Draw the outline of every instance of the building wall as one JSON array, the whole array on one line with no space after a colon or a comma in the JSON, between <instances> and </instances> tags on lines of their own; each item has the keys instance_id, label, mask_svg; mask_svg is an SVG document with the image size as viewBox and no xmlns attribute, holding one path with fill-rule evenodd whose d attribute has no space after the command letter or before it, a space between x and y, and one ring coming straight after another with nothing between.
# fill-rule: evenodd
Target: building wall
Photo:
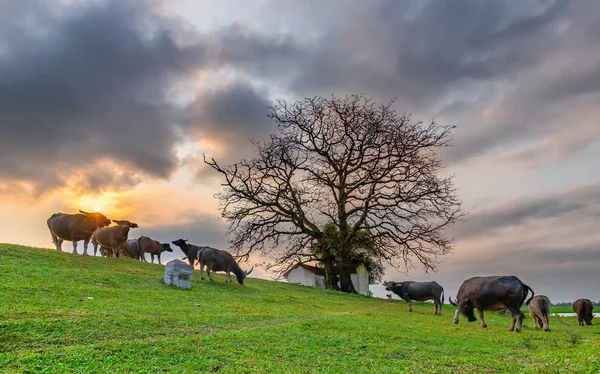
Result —
<instances>
[{"instance_id":1,"label":"building wall","mask_svg":"<svg viewBox=\"0 0 600 374\"><path fill-rule=\"evenodd\" d=\"M299 283L306 286L316 287L316 281L315 274L301 267L298 267L291 271L288 275L287 279L289 283Z\"/></svg>"},{"instance_id":2,"label":"building wall","mask_svg":"<svg viewBox=\"0 0 600 374\"><path fill-rule=\"evenodd\" d=\"M363 294L368 294L369 288L369 275L364 265L362 265L357 268L357 274L353 274L353 276L356 275L356 283L354 284L356 289L358 293ZM354 278L353 281L354 283Z\"/></svg>"},{"instance_id":3,"label":"building wall","mask_svg":"<svg viewBox=\"0 0 600 374\"><path fill-rule=\"evenodd\" d=\"M290 283L302 284L302 285L320 288L325 288L325 277L317 275L299 266L290 272L287 277L287 281ZM351 278L353 285L358 293L366 295L369 291L368 274L364 266L359 266L356 273L352 273ZM340 282L338 280L338 286L340 286Z\"/></svg>"}]
</instances>

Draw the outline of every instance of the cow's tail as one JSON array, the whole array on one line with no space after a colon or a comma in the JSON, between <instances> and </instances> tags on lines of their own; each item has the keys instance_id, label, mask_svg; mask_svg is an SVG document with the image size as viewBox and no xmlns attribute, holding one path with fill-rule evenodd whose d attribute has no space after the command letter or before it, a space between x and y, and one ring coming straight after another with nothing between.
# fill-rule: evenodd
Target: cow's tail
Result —
<instances>
[{"instance_id":1,"label":"cow's tail","mask_svg":"<svg viewBox=\"0 0 600 374\"><path fill-rule=\"evenodd\" d=\"M452 301L451 296L449 296L449 301L451 305L456 306L458 305L456 303Z\"/></svg>"},{"instance_id":2,"label":"cow's tail","mask_svg":"<svg viewBox=\"0 0 600 374\"><path fill-rule=\"evenodd\" d=\"M527 289L525 290L531 291L531 297L524 303L527 305L529 305L530 301L531 301L535 294L533 290L527 285L523 283L521 284ZM523 301L526 298L527 297L527 293L526 293L523 298ZM522 303L523 302L522 300L521 305Z\"/></svg>"}]
</instances>

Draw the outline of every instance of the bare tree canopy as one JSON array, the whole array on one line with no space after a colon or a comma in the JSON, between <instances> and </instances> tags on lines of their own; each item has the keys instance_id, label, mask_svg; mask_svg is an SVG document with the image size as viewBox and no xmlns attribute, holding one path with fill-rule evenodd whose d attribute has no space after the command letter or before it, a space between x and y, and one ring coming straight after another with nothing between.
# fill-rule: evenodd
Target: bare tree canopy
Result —
<instances>
[{"instance_id":1,"label":"bare tree canopy","mask_svg":"<svg viewBox=\"0 0 600 374\"><path fill-rule=\"evenodd\" d=\"M278 133L265 142L254 142L257 152L254 158L226 166L219 165L214 159L204 161L224 177L224 192L217 195L221 203L222 216L229 221L233 249L244 254L257 250L276 258L277 266L313 259L311 243L319 240L325 223L333 222L340 231L340 253L350 247L360 229L368 231L374 240L377 256L395 267L412 267L415 259L428 271L436 269L438 256L450 253L453 242L444 233L446 227L461 219L464 215L450 176L442 176L443 165L435 151L450 145L453 126L442 126L433 121L428 124L412 121L409 116L399 116L392 108L393 103L378 105L362 95L351 95L341 98L308 98L291 104L281 100L269 109L268 115L277 125Z\"/></svg>"}]
</instances>

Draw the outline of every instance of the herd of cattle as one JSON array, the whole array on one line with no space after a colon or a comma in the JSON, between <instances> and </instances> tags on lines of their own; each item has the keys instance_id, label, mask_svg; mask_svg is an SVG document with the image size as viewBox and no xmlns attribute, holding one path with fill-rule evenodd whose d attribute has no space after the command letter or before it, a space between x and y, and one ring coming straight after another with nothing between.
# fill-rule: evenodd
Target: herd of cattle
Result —
<instances>
[{"instance_id":1,"label":"herd of cattle","mask_svg":"<svg viewBox=\"0 0 600 374\"><path fill-rule=\"evenodd\" d=\"M127 257L146 262L145 253L151 254L151 263L156 255L160 265L162 252L173 252L169 243L162 243L145 236L141 236L136 239L129 239L129 231L133 228L139 228L138 224L125 220L111 220L99 212L87 212L80 210L78 214L55 213L46 221L57 251L61 251L63 241L73 241L73 254L77 254L77 242L83 240L84 244L83 255L89 255L87 250L90 240L94 247L94 257L100 249L100 255L107 257ZM242 270L236 260L229 252L206 246L196 246L188 243L183 239L179 239L172 242L184 252L192 267L198 262L200 266L201 277L204 281L204 267L212 281L211 271L226 271L226 282L232 282L230 273L234 273L239 283L243 285L243 280L253 269L247 272ZM117 226L109 226L112 221Z\"/></svg>"},{"instance_id":2,"label":"herd of cattle","mask_svg":"<svg viewBox=\"0 0 600 374\"><path fill-rule=\"evenodd\" d=\"M521 332L524 315L520 309L524 302L526 303L534 322L534 328L541 327L546 331L550 331L549 322L551 303L546 295L536 295L532 289L515 276L490 276L488 277L475 277L465 280L460 287L455 302L449 296L449 302L457 308L455 312L453 322L457 325L460 313L466 316L470 323L477 320L474 314L474 308L478 311L481 327L487 327L484 318L484 311L508 311L512 314L511 324L509 330ZM441 311L444 300L444 290L436 281L426 282L403 281L405 282L384 282L387 291L391 291L407 302L409 307L409 311L412 311L412 300L421 301L433 300L435 307L434 314L441 315ZM578 318L579 325L591 325L593 304L589 299L579 299L573 303L573 308ZM530 291L532 296L526 301L524 301Z\"/></svg>"},{"instance_id":3,"label":"herd of cattle","mask_svg":"<svg viewBox=\"0 0 600 374\"><path fill-rule=\"evenodd\" d=\"M112 220L117 226L110 226L111 221L101 213L95 212L91 213L79 210L79 214L55 213L46 221L57 250L61 251L62 242L66 240L73 242L73 253L77 254L77 242L83 240L84 244L83 255L87 255L88 244L92 240L95 256L99 245L101 256L128 257L145 261L145 254L150 253L152 263L156 254L159 264L161 253L165 251L172 252L169 243L161 243L145 236L130 240L128 238L130 229L139 227L136 223L125 220ZM449 297L450 303L457 307L453 322L456 324L461 313L466 316L469 322L475 321L474 308L478 310L481 327L486 328L483 311L510 311L512 316L510 331L521 332L524 315L520 309L530 291L532 296L525 302L534 321L534 329L539 324L545 331L549 331L550 301L545 295L535 295L534 291L515 276L492 276L488 277L475 277L465 280L459 289L455 302ZM229 252L206 246L189 245L185 239L178 239L171 242L182 250L193 268L196 262L200 264L201 279L204 279L204 267L212 281L211 271L226 271L226 282L232 282L230 273L234 273L238 282L243 285L244 279L253 269L247 272L242 270L236 260ZM387 291L391 291L407 302L412 312L412 300L421 301L433 300L435 307L435 314L440 316L444 299L444 289L436 282L422 282L407 281L403 282L384 282ZM593 305L589 299L579 299L572 305L580 325L591 325Z\"/></svg>"}]
</instances>

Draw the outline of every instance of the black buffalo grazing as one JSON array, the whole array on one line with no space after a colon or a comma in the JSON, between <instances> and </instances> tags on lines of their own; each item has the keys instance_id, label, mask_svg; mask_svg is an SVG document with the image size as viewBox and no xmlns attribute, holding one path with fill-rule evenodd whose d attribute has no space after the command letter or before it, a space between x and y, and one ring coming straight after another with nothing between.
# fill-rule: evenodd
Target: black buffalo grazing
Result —
<instances>
[{"instance_id":1,"label":"black buffalo grazing","mask_svg":"<svg viewBox=\"0 0 600 374\"><path fill-rule=\"evenodd\" d=\"M197 259L200 265L201 279L204 280L203 270L205 266L210 280L212 281L211 271L222 271L226 272L226 277L225 282L231 282L231 271L235 274L238 283L243 284L245 277L251 273L253 269L253 267L247 272L242 270L237 262L231 254L227 251L205 246L200 249L197 253Z\"/></svg>"},{"instance_id":2,"label":"black buffalo grazing","mask_svg":"<svg viewBox=\"0 0 600 374\"><path fill-rule=\"evenodd\" d=\"M435 307L434 315L441 315L442 306L444 301L444 290L436 281L426 282L403 281L405 282L384 282L387 291L391 291L407 302L409 307L409 312L412 312L412 300L421 301L433 300Z\"/></svg>"},{"instance_id":3,"label":"black buffalo grazing","mask_svg":"<svg viewBox=\"0 0 600 374\"><path fill-rule=\"evenodd\" d=\"M573 304L573 309L577 315L578 321L580 326L584 326L584 321L588 326L592 325L593 313L592 314L593 308L593 303L588 299L577 299Z\"/></svg>"},{"instance_id":4,"label":"black buffalo grazing","mask_svg":"<svg viewBox=\"0 0 600 374\"><path fill-rule=\"evenodd\" d=\"M110 225L110 220L102 214L97 212L90 213L80 210L80 214L72 214L58 213L54 214L47 220L47 224L50 231L54 245L58 251L62 251L62 244L64 240L72 241L73 245L73 254L77 254L77 241L84 240L84 250L83 255L88 255L87 248L92 235L97 228L104 227Z\"/></svg>"},{"instance_id":5,"label":"black buffalo grazing","mask_svg":"<svg viewBox=\"0 0 600 374\"><path fill-rule=\"evenodd\" d=\"M103 247L107 251L106 256L119 257L121 251L124 244L126 244L128 238L128 234L131 228L135 228L140 227L135 223L124 220L112 220L119 226L114 226L98 228L92 235L92 242L94 246L94 255L96 255L99 245Z\"/></svg>"},{"instance_id":6,"label":"black buffalo grazing","mask_svg":"<svg viewBox=\"0 0 600 374\"><path fill-rule=\"evenodd\" d=\"M509 330L514 332L516 324L516 332L522 331L522 321L525 315L521 312L520 308L526 298L529 290L534 297L534 291L515 276L489 276L487 277L475 277L465 280L459 289L455 303L448 297L451 304L457 306L454 318L454 324L458 323L459 314L462 313L467 317L469 322L476 321L473 309L477 307L482 329L487 327L484 318L483 310L496 311L507 309L512 313L512 321ZM531 302L531 297L527 302Z\"/></svg>"},{"instance_id":7,"label":"black buffalo grazing","mask_svg":"<svg viewBox=\"0 0 600 374\"><path fill-rule=\"evenodd\" d=\"M551 311L551 303L548 297L544 295L537 295L528 300L528 308L534 322L534 328L537 328L538 323L542 327L544 331L550 331L549 324L549 318Z\"/></svg>"}]
</instances>

